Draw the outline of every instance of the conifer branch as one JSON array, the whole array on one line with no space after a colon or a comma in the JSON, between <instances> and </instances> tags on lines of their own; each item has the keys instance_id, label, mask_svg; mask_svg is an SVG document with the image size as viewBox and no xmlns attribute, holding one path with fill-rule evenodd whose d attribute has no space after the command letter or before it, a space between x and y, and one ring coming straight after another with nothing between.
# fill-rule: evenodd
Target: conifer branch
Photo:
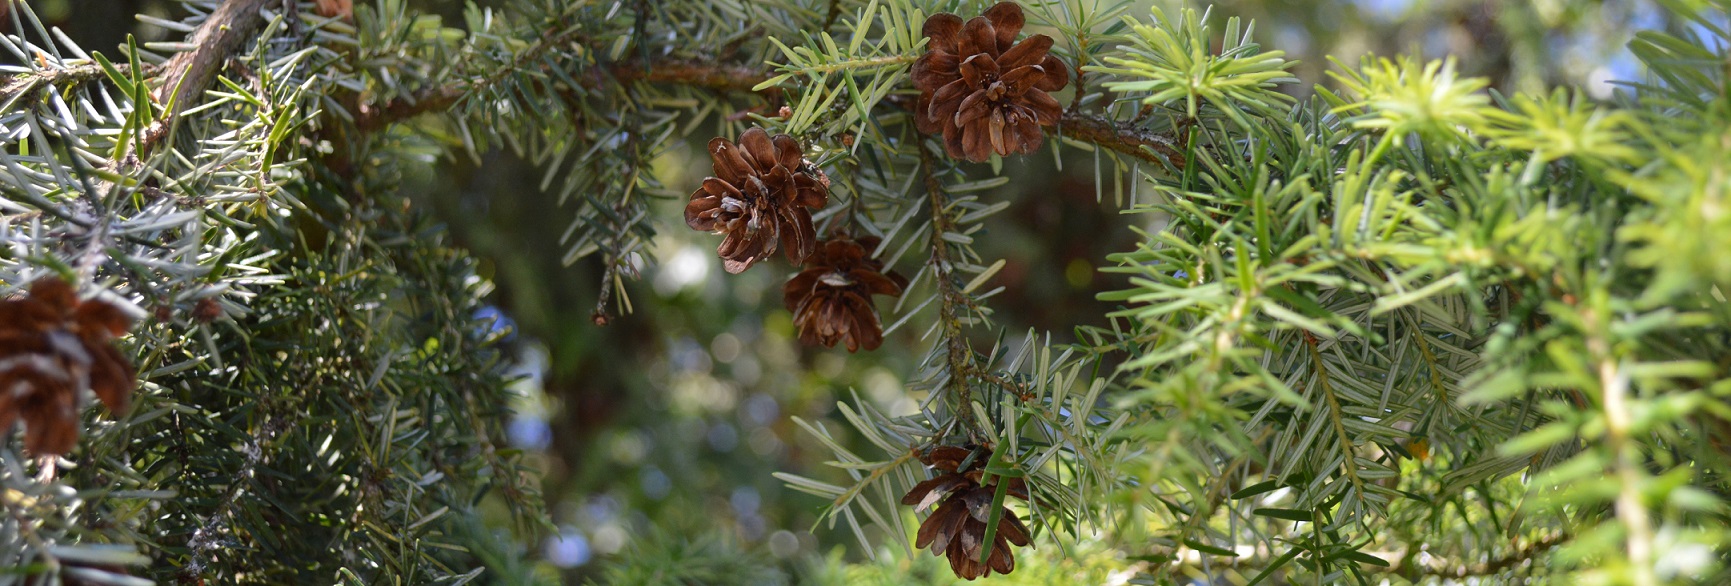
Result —
<instances>
[{"instance_id":1,"label":"conifer branch","mask_svg":"<svg viewBox=\"0 0 1731 586\"><path fill-rule=\"evenodd\" d=\"M1715 473L1731 411L1719 395L1731 357L1724 294L1731 286L1725 218L1699 213L1721 199L1722 117L1728 32L1701 17L1686 39L1655 30L1629 45L1654 79L1619 101L1596 103L1580 92L1495 97L1451 63L1376 59L1338 66L1335 89L1294 101L1292 62L1253 41L1253 25L1199 11L1046 2L1045 34L1068 48L1072 101L1043 110L1041 136L1121 162L1182 171L1183 180L1147 183L1166 222L1138 235L1137 250L1107 258L1131 282L1101 295L1110 325L1077 327L1074 343L979 344L1002 262L982 260L989 218L1026 199L1029 155L988 166L954 160L909 121L919 90L908 66L923 50L919 3L767 0L737 7L682 0L633 0L610 7L512 0L453 25L408 5L347 16L348 1L189 0L181 23L144 18L185 38L153 45L168 61L101 63L18 2L0 97L8 127L0 194L0 277L9 289L52 271L77 275L82 293L127 297L156 318L126 331L141 387L132 410L20 413L27 439L48 425L83 431L77 468L0 449L0 518L19 527L1 542L26 581L87 580L93 559L118 559L152 581L349 582L520 580L503 552L523 550L474 525L484 495L503 495L515 518L549 527L517 441L505 442L507 360L491 347L505 333L475 322L489 288L466 253L441 243L395 195L443 173L438 158L512 150L543 173L497 184L545 198L510 213L581 200L561 246L606 258L595 319L632 306L625 283L658 238L646 198L678 197L692 178L648 165L670 149L757 122L798 142L798 169L820 164L835 184L811 231L879 237L871 261L920 269L912 284L898 279L895 331L921 329L918 411L841 406L845 424L886 456L859 459L824 425L795 420L832 451L850 486L779 472L789 487L819 496L871 551L862 521L906 536L895 489L917 484L932 445L997 444L977 480L1024 477L1028 518L1042 542L1127 519L1127 535L1159 534L1158 552L1198 554L1134 568L1165 578L1247 571L1269 581L1591 579L1650 585L1666 579L1711 581L1731 532L1715 521L1727 481ZM369 135L425 113L450 123L419 138ZM1149 545L1105 538L1059 551L1076 560ZM964 27L990 2L950 4L931 30ZM1004 527L990 520L980 548L951 558L991 561ZM83 396L44 386L45 400L10 407L73 405ZM884 332L869 296L845 309ZM500 309L527 309L524 283L516 278ZM548 342L555 358L591 341L567 336ZM588 448L559 439L564 456ZM311 381L283 394L280 380Z\"/></svg>"},{"instance_id":2,"label":"conifer branch","mask_svg":"<svg viewBox=\"0 0 1731 586\"><path fill-rule=\"evenodd\" d=\"M198 100L223 65L238 50L255 37L252 33L266 22L260 11L273 0L226 0L185 40L196 48L176 54L161 67L161 85L154 97L168 109L145 135L138 155L142 158L150 153L183 111Z\"/></svg>"},{"instance_id":3,"label":"conifer branch","mask_svg":"<svg viewBox=\"0 0 1731 586\"><path fill-rule=\"evenodd\" d=\"M424 113L443 111L456 105L466 96L492 87L518 72L556 46L566 43L580 36L580 28L568 26L564 31L550 34L516 55L508 66L499 68L485 76L456 83L425 88L412 97L393 99L380 106L361 105L355 125L364 132L376 131L394 122L408 119Z\"/></svg>"},{"instance_id":4,"label":"conifer branch","mask_svg":"<svg viewBox=\"0 0 1731 586\"><path fill-rule=\"evenodd\" d=\"M910 449L901 452L894 458L871 467L869 473L863 478L855 482L842 493L831 500L830 506L838 509L853 501L860 493L880 480L886 475L911 461L915 460L917 451Z\"/></svg>"},{"instance_id":5,"label":"conifer branch","mask_svg":"<svg viewBox=\"0 0 1731 586\"><path fill-rule=\"evenodd\" d=\"M11 103L29 94L48 87L63 88L76 86L105 78L105 73L99 65L91 63L61 68L19 73L1 77L5 81L0 81L0 104ZM141 67L146 77L153 77L161 71L161 66L144 63ZM132 70L130 63L115 63L116 70L123 74L130 74Z\"/></svg>"},{"instance_id":6,"label":"conifer branch","mask_svg":"<svg viewBox=\"0 0 1731 586\"><path fill-rule=\"evenodd\" d=\"M1389 568L1387 572L1405 577L1411 580L1417 580L1421 576L1434 576L1457 579L1500 575L1504 572L1530 562L1554 548L1573 539L1571 535L1561 532L1539 538L1506 555L1476 564L1470 564L1439 566L1400 563ZM1411 555L1402 558L1403 562L1410 561Z\"/></svg>"},{"instance_id":7,"label":"conifer branch","mask_svg":"<svg viewBox=\"0 0 1731 586\"><path fill-rule=\"evenodd\" d=\"M1177 532L1174 541L1182 545L1194 539L1190 536L1202 528L1203 524L1212 517L1230 494L1231 483L1238 475L1239 469L1249 462L1249 455L1241 455L1233 460L1207 483L1203 493L1206 498L1205 505L1202 509L1187 517ZM1273 434L1273 428L1265 428L1257 440L1258 444ZM1161 567L1162 572L1169 573L1178 570L1177 566L1168 564Z\"/></svg>"},{"instance_id":8,"label":"conifer branch","mask_svg":"<svg viewBox=\"0 0 1731 586\"><path fill-rule=\"evenodd\" d=\"M755 87L773 77L769 72L751 67L684 60L666 60L646 64L632 61L617 63L598 69L596 74L578 79L589 89L601 87L610 77L620 83L644 82L698 87L720 92L753 92ZM1073 110L1064 114L1057 128L1058 133L1073 139L1091 143L1146 161L1181 168L1187 163L1174 137L1142 129L1132 123L1122 123L1103 116ZM497 83L502 77L494 75L482 79L439 86L424 90L412 98L397 98L378 106L363 106L355 124L364 131L375 131L391 124L423 114L450 109L466 96ZM904 63L911 60L903 57L893 57L847 62L851 66L880 66ZM781 89L774 87L756 91L767 96L780 95ZM885 102L911 109L911 101L890 99ZM828 65L829 70L845 69L844 64Z\"/></svg>"},{"instance_id":9,"label":"conifer branch","mask_svg":"<svg viewBox=\"0 0 1731 586\"><path fill-rule=\"evenodd\" d=\"M1121 124L1106 117L1071 111L1065 113L1060 122L1059 132L1069 138L1093 143L1103 147L1153 163L1170 165L1174 168L1183 168L1187 163L1177 143L1172 137L1148 131L1131 124Z\"/></svg>"},{"instance_id":10,"label":"conifer branch","mask_svg":"<svg viewBox=\"0 0 1731 586\"><path fill-rule=\"evenodd\" d=\"M917 57L906 55L892 55L888 56L854 59L821 64L801 69L801 71L824 74L831 73L909 64L915 61Z\"/></svg>"},{"instance_id":11,"label":"conifer branch","mask_svg":"<svg viewBox=\"0 0 1731 586\"><path fill-rule=\"evenodd\" d=\"M967 380L972 368L971 352L962 333L961 313L972 304L956 285L953 277L954 265L945 235L954 229L954 221L945 209L948 197L936 173L937 160L926 146L925 135L921 135L916 147L920 156L920 169L929 200L933 225L930 240L930 263L940 299L939 317L950 376L951 392L957 400L958 418L972 422L973 413L970 403L970 388Z\"/></svg>"},{"instance_id":12,"label":"conifer branch","mask_svg":"<svg viewBox=\"0 0 1731 586\"><path fill-rule=\"evenodd\" d=\"M198 100L218 72L233 54L254 38L253 34L265 21L260 12L271 0L229 0L218 7L184 41L197 47L177 54L161 65L141 64L143 76L157 80L160 85L152 97L169 109L144 132L137 155L141 158L149 155L183 111ZM101 66L92 63L57 69L11 75L0 86L0 103L10 103L31 93L50 87L67 87L103 79L106 73ZM132 73L130 63L115 63L114 68L122 74Z\"/></svg>"},{"instance_id":13,"label":"conifer branch","mask_svg":"<svg viewBox=\"0 0 1731 586\"><path fill-rule=\"evenodd\" d=\"M722 65L680 60L655 62L647 66L633 62L621 62L578 79L588 89L600 88L611 78L623 84L638 82L667 83L704 88L722 92L747 92L769 77L760 70L741 66ZM370 132L424 114L440 112L455 106L465 97L495 85L503 79L499 74L483 78L428 88L411 97L396 98L377 106L363 105L356 120L357 128ZM767 95L779 94L779 88L769 88L760 93Z\"/></svg>"},{"instance_id":14,"label":"conifer branch","mask_svg":"<svg viewBox=\"0 0 1731 586\"><path fill-rule=\"evenodd\" d=\"M1418 326L1417 320L1411 320L1415 323L1408 324L1412 331L1412 335L1416 341L1427 370L1432 389L1436 392L1437 398L1436 405L1452 405L1452 400L1442 378L1439 361L1435 353L1432 349L1425 333Z\"/></svg>"},{"instance_id":15,"label":"conifer branch","mask_svg":"<svg viewBox=\"0 0 1731 586\"><path fill-rule=\"evenodd\" d=\"M1605 448L1619 486L1615 502L1616 517L1624 526L1627 553L1635 586L1654 586L1659 583L1653 571L1655 536L1642 488L1641 467L1642 463L1638 448L1629 445L1634 423L1630 418L1634 408L1629 404L1630 376L1621 370L1603 328L1596 328L1586 337L1587 348L1596 363L1606 434ZM1593 316L1598 320L1605 320L1604 316Z\"/></svg>"},{"instance_id":16,"label":"conifer branch","mask_svg":"<svg viewBox=\"0 0 1731 586\"><path fill-rule=\"evenodd\" d=\"M1352 437L1345 428L1342 418L1347 417L1337 396L1330 382L1328 373L1319 350L1317 338L1309 332L1304 332L1305 347L1310 355L1316 382L1328 404L1330 422L1342 450L1343 457L1341 467L1351 483L1355 492L1362 496L1364 492L1363 482L1357 473L1356 454Z\"/></svg>"}]
</instances>

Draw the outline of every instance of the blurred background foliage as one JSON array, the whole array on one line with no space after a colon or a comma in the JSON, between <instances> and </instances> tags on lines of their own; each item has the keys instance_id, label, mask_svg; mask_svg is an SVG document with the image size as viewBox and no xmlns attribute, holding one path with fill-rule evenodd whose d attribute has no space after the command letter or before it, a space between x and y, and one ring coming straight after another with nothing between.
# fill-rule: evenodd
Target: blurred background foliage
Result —
<instances>
[{"instance_id":1,"label":"blurred background foliage","mask_svg":"<svg viewBox=\"0 0 1731 586\"><path fill-rule=\"evenodd\" d=\"M683 198L658 200L652 210L662 226L638 281L626 281L632 311L598 327L592 319L605 271L595 256L566 266L563 238L571 213L539 187L540 169L502 149L472 159L458 157L405 178L403 195L448 228L453 243L479 258L478 273L496 283L491 306L522 376L509 434L513 443L537 453L553 528L521 564L521 577L556 582L768 584L796 580L840 584L938 584L955 580L939 560L920 553L911 564L900 555L867 560L841 528L817 523L822 500L787 489L770 473L784 470L826 479L840 474L821 465L829 456L792 423L791 416L825 423L834 434L849 434L833 405L855 393L892 416L915 410L903 380L918 358L917 327L895 332L878 352L855 354L800 346L779 292L788 269L779 264L729 277L713 253L714 239L679 227ZM1214 11L1256 20L1261 41L1300 62L1291 92L1327 81L1328 55L1350 64L1367 54L1457 58L1461 74L1486 77L1500 91L1538 91L1554 85L1579 85L1595 98L1608 98L1613 79L1638 79L1642 73L1624 45L1636 31L1677 26L1646 0L1219 0ZM1009 259L995 280L1008 288L994 302L1003 329L1066 332L1077 325L1104 325L1109 304L1094 299L1097 291L1121 288L1116 276L1097 272L1108 254L1131 249L1139 239L1131 228L1160 220L1148 215L1119 215L1124 203L1095 188L1091 157L1072 151L1061 172L1048 156L1029 157L991 198L1013 202L978 241L987 258ZM42 18L92 50L116 47L131 33L145 42L169 35L132 17L138 13L176 19L173 3L162 0L32 0ZM1126 580L1135 561L1086 541L1064 556L1049 548L1024 553L1022 568L999 583L1110 583ZM691 144L665 154L655 165L659 183L680 192L710 172L697 132ZM645 577L611 561L620 557L721 560L730 566L683 565L686 576ZM442 16L448 27L462 23L463 1L410 0L411 9ZM1146 5L1176 6L1176 2L1142 2L1130 14L1146 14Z\"/></svg>"}]
</instances>

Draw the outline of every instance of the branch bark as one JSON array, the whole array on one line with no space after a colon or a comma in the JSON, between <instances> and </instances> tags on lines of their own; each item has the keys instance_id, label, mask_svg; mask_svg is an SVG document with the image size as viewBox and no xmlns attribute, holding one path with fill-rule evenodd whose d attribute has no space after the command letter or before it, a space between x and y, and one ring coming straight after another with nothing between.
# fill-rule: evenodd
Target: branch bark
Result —
<instances>
[{"instance_id":1,"label":"branch bark","mask_svg":"<svg viewBox=\"0 0 1731 586\"><path fill-rule=\"evenodd\" d=\"M1063 136L1096 144L1105 148L1154 163L1169 163L1177 169L1186 166L1185 157L1172 138L1128 124L1120 123L1105 117L1072 111L1065 114L1060 121L1059 131Z\"/></svg>"},{"instance_id":2,"label":"branch bark","mask_svg":"<svg viewBox=\"0 0 1731 586\"><path fill-rule=\"evenodd\" d=\"M201 96L221 67L265 21L260 12L267 4L279 0L229 0L220 5L185 41L195 45L196 49L175 54L161 69L161 84L154 97L168 109L144 138L139 158L149 154L181 113Z\"/></svg>"},{"instance_id":3,"label":"branch bark","mask_svg":"<svg viewBox=\"0 0 1731 586\"><path fill-rule=\"evenodd\" d=\"M1564 533L1558 533L1538 538L1499 558L1486 560L1479 563L1443 564L1432 565L1399 563L1385 571L1417 581L1423 576L1434 576L1459 580L1467 578L1497 576L1527 564L1533 563L1552 549L1572 539L1571 535Z\"/></svg>"},{"instance_id":4,"label":"branch bark","mask_svg":"<svg viewBox=\"0 0 1731 586\"><path fill-rule=\"evenodd\" d=\"M921 135L919 150L921 170L929 199L933 223L930 241L931 256L929 260L940 297L939 318L942 324L951 392L955 398L958 418L967 423L970 436L974 431L968 376L974 369L971 350L962 332L961 313L969 308L970 300L955 283L953 276L954 264L944 235L954 229L953 220L946 209L949 198L937 176L936 158L924 144L925 135Z\"/></svg>"},{"instance_id":5,"label":"branch bark","mask_svg":"<svg viewBox=\"0 0 1731 586\"><path fill-rule=\"evenodd\" d=\"M105 74L101 67L93 63L57 69L48 69L40 71L20 73L4 77L4 81L0 81L0 104L9 104L25 95L47 87L73 86L104 78ZM147 77L156 75L161 68L155 65L146 64L141 67ZM115 67L122 73L130 74L131 69L130 63L116 63Z\"/></svg>"},{"instance_id":6,"label":"branch bark","mask_svg":"<svg viewBox=\"0 0 1731 586\"><path fill-rule=\"evenodd\" d=\"M181 113L200 98L216 74L234 53L247 42L265 21L260 12L267 4L280 0L229 0L217 8L185 41L197 46L193 50L177 53L166 64L142 66L144 75L160 83L153 96L158 103L167 106L167 111L142 134L140 151L135 154L141 159L152 152ZM104 69L95 63L9 76L0 85L0 103L9 104L43 88L69 86L100 80L105 77ZM124 73L130 72L130 63L116 63L115 67Z\"/></svg>"}]
</instances>

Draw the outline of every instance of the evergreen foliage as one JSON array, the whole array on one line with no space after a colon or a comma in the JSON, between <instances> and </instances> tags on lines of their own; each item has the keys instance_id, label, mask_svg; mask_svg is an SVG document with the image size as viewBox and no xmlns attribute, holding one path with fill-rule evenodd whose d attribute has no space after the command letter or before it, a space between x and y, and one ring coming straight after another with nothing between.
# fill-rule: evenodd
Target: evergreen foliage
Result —
<instances>
[{"instance_id":1,"label":"evergreen foliage","mask_svg":"<svg viewBox=\"0 0 1731 586\"><path fill-rule=\"evenodd\" d=\"M476 316L491 285L401 191L405 178L504 148L536 164L572 219L562 237L564 262L598 259L597 325L632 311L632 285L668 218L653 213L697 186L663 183L666 156L753 127L794 136L829 183L828 206L812 212L818 235L878 243L869 255L909 278L896 299L879 303L885 337L919 348L906 378L918 412L893 415L856 396L839 403L840 423L794 418L836 470L776 475L790 487L823 499L823 523L849 534L865 556L909 556L919 518L900 499L934 472L920 463L934 446L968 446L984 463L973 482L997 491L984 513L986 556L1002 514L1025 519L1039 545L1017 559L1077 557L1091 578L1110 557L1137 583L1399 583L1470 579L1646 584L1724 581L1731 405L1731 213L1731 0L1663 0L1669 29L1641 32L1629 46L1648 72L1602 103L1571 89L1505 94L1447 60L1377 57L1332 65L1329 82L1306 88L1245 20L1125 1L1026 2L1029 33L1046 34L1073 77L1041 152L972 163L948 158L942 138L920 132L912 69L929 47L923 25L939 11L971 18L991 8L980 0L509 1L448 24L399 0L359 3L348 16L315 2L183 0L184 20L145 19L188 40L87 49L42 24L27 2L12 0L0 99L0 283L10 292L51 274L142 318L123 344L140 374L130 410L114 414L87 401L79 446L63 457L25 455L17 432L0 449L0 555L19 583L519 583L545 578L515 562L546 519L532 468L503 438L509 383L493 324ZM1013 171L1040 158L1092 178L1097 202L1150 225L1134 249L1111 256L1108 324L1055 333L1010 328L991 306L1005 262L984 246ZM776 583L789 575L721 538L640 538L598 577L622 583ZM801 573L817 583L883 575L883 560L852 566L818 561ZM1012 478L1027 484L1026 503L1004 500ZM504 509L510 526L490 526L481 509Z\"/></svg>"},{"instance_id":2,"label":"evergreen foliage","mask_svg":"<svg viewBox=\"0 0 1731 586\"><path fill-rule=\"evenodd\" d=\"M39 36L14 36L2 45L22 61L8 83L6 123L3 280L14 288L44 275L69 274L89 291L124 297L145 320L130 336L141 383L126 414L94 409L80 448L67 458L24 458L13 443L6 451L6 565L33 580L128 584L147 577L165 583L466 583L482 574L479 555L496 547L496 537L473 521L481 500L493 493L519 512L524 531L541 515L535 486L501 436L506 383L490 326L473 317L486 290L465 254L442 243L439 231L393 196L398 159L413 156L400 136L341 138L337 104L366 83L343 72L346 24L310 14L272 14L259 3L191 3L187 30L245 7L258 16L228 23L245 39L210 92L192 94L198 105L176 104L172 84L152 89L149 75L177 67L153 51L194 50L192 45L125 47L113 60L32 25L29 4L19 2L12 13ZM333 145L378 156L335 160Z\"/></svg>"}]
</instances>

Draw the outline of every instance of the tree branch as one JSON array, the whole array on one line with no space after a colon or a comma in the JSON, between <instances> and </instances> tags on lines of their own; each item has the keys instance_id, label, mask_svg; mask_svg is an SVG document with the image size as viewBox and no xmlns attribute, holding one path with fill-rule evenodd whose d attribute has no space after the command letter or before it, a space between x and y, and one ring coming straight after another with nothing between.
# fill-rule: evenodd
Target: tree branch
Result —
<instances>
[{"instance_id":1,"label":"tree branch","mask_svg":"<svg viewBox=\"0 0 1731 586\"><path fill-rule=\"evenodd\" d=\"M360 104L355 123L357 128L364 132L377 131L391 124L410 119L422 114L443 111L449 109L470 92L472 87L465 84L441 86L426 89L412 97L394 98L381 105Z\"/></svg>"},{"instance_id":2,"label":"tree branch","mask_svg":"<svg viewBox=\"0 0 1731 586\"><path fill-rule=\"evenodd\" d=\"M46 69L41 71L20 73L4 77L0 84L0 104L9 104L28 94L47 87L73 86L105 78L105 73L101 67L93 63L55 69ZM145 63L141 68L147 77L156 75L161 67ZM115 67L122 73L130 73L131 67L129 63L115 63Z\"/></svg>"},{"instance_id":3,"label":"tree branch","mask_svg":"<svg viewBox=\"0 0 1731 586\"><path fill-rule=\"evenodd\" d=\"M625 62L612 64L579 81L587 87L598 87L607 81L607 75L621 83L645 82L700 87L721 92L752 92L755 87L773 76L768 72L752 67L685 60L672 60L649 63ZM1102 116L1072 111L1064 114L1056 130L1063 136L1087 142L1152 163L1184 167L1186 160L1176 141L1171 137ZM380 106L363 106L355 124L364 131L376 131L388 125L423 114L447 110L473 91L496 84L502 77L497 74L484 79L461 82L427 89L411 98L393 99ZM780 88L767 88L756 93L771 95L780 94ZM887 100L904 108L911 107L911 100Z\"/></svg>"},{"instance_id":4,"label":"tree branch","mask_svg":"<svg viewBox=\"0 0 1731 586\"><path fill-rule=\"evenodd\" d=\"M1352 485L1353 490L1363 497L1364 491L1363 482L1357 472L1355 460L1357 456L1352 438L1345 428L1341 418L1350 416L1344 412L1330 383L1327 370L1318 347L1318 341L1315 335L1307 331L1303 333L1306 346L1312 359L1313 372L1317 378L1317 383L1322 395L1326 399L1329 411L1327 415L1343 452L1344 458L1340 468Z\"/></svg>"},{"instance_id":5,"label":"tree branch","mask_svg":"<svg viewBox=\"0 0 1731 586\"><path fill-rule=\"evenodd\" d=\"M265 22L259 11L274 0L228 0L221 5L186 39L187 43L197 45L195 49L177 54L161 67L161 84L154 97L168 108L157 123L146 133L139 154L140 158L146 156L165 135L180 113L201 96L223 64L247 41L252 38L254 31Z\"/></svg>"},{"instance_id":6,"label":"tree branch","mask_svg":"<svg viewBox=\"0 0 1731 586\"><path fill-rule=\"evenodd\" d=\"M1130 124L1123 124L1105 117L1072 111L1065 114L1060 121L1059 132L1066 137L1093 143L1108 149L1155 163L1168 163L1177 169L1186 166L1186 161L1176 142L1170 137L1143 129Z\"/></svg>"},{"instance_id":7,"label":"tree branch","mask_svg":"<svg viewBox=\"0 0 1731 586\"><path fill-rule=\"evenodd\" d=\"M920 144L916 145L920 156L921 171L930 203L932 218L931 252L930 263L940 299L939 313L950 373L949 381L956 403L957 415L961 420L972 422L973 412L969 402L970 389L968 385L969 374L974 371L971 351L962 332L959 313L971 304L967 297L956 285L953 278L954 265L944 235L954 228L953 219L945 209L948 196L937 176L936 159L924 143L924 135L920 135ZM971 435L973 426L968 426Z\"/></svg>"},{"instance_id":8,"label":"tree branch","mask_svg":"<svg viewBox=\"0 0 1731 586\"><path fill-rule=\"evenodd\" d=\"M265 22L259 11L272 0L227 0L186 39L198 48L177 54L162 66L144 66L146 75L161 78L155 98L170 109L144 136L140 158L152 151L181 112L196 101L226 61ZM721 92L749 92L773 75L759 68L689 60L670 60L650 63L624 62L612 64L581 80L588 87L599 87L611 78L621 83L647 82L699 87ZM360 105L355 126L368 133L422 114L444 111L458 104L464 97L502 81L509 74L550 48L573 38L574 32L547 39L528 55L519 56L514 65L485 77L429 88L413 96L392 99L380 105ZM1101 116L1071 110L1061 118L1057 133L1153 163L1182 167L1187 163L1173 138ZM93 64L51 71L13 75L0 84L0 104L41 88L88 82L104 77L101 68ZM777 95L781 88L767 88L755 93ZM116 64L125 72L127 64Z\"/></svg>"},{"instance_id":9,"label":"tree branch","mask_svg":"<svg viewBox=\"0 0 1731 586\"><path fill-rule=\"evenodd\" d=\"M1559 533L1542 537L1525 545L1502 557L1488 560L1476 564L1442 565L1437 566L1421 564L1406 566L1398 564L1385 571L1417 581L1420 576L1434 576L1457 579L1496 576L1527 563L1569 540L1571 536L1565 533Z\"/></svg>"},{"instance_id":10,"label":"tree branch","mask_svg":"<svg viewBox=\"0 0 1731 586\"><path fill-rule=\"evenodd\" d=\"M166 136L180 113L200 98L224 63L247 42L264 22L260 12L271 0L228 0L208 16L205 21L186 38L187 43L196 45L195 49L175 54L166 64L141 66L143 76L160 82L153 98L168 109L141 134L139 148L135 155L141 159L149 155ZM92 63L68 67L13 75L0 82L0 104L10 104L44 88L72 86L105 78L104 68ZM114 67L123 73L131 73L131 63L117 63Z\"/></svg>"}]
</instances>

